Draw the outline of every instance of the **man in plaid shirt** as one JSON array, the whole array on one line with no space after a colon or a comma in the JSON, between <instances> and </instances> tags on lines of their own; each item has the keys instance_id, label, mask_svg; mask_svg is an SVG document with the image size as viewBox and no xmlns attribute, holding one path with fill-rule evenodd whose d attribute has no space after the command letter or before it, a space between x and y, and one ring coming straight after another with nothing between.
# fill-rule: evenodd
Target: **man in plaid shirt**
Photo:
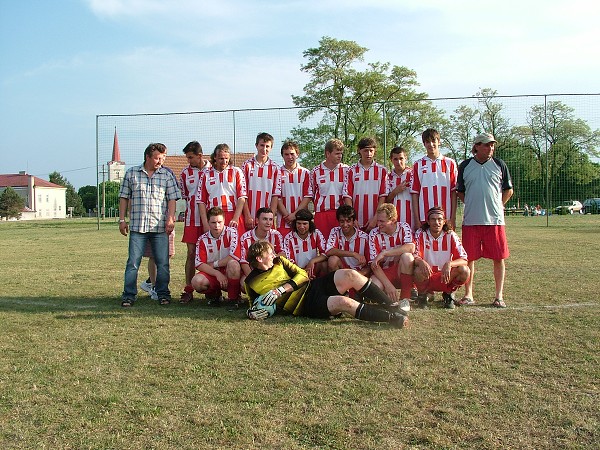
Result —
<instances>
[{"instance_id":1,"label":"man in plaid shirt","mask_svg":"<svg viewBox=\"0 0 600 450\"><path fill-rule=\"evenodd\" d=\"M162 166L162 156L167 150L164 144L152 143L144 151L145 160L143 164L128 169L122 182L119 197L119 231L125 236L130 235L129 244L129 253L124 276L124 287L121 303L123 307L132 306L137 296L137 277L139 267L147 241L150 243L157 267L156 290L161 305L169 305L171 298L169 289L170 273L168 250L168 235L174 230L176 201L181 197L177 182L173 174ZM128 208L130 220L129 225L125 219Z\"/></svg>"}]
</instances>

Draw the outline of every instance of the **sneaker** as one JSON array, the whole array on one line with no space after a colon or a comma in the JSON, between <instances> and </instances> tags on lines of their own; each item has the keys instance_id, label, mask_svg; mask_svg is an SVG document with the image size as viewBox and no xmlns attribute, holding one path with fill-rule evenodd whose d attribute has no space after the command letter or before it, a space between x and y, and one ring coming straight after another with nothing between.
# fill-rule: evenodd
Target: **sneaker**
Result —
<instances>
[{"instance_id":1,"label":"sneaker","mask_svg":"<svg viewBox=\"0 0 600 450\"><path fill-rule=\"evenodd\" d=\"M403 328L408 327L409 323L409 321L408 317L404 315L399 312L394 312L396 313L390 313L390 317L389 321L390 325L391 325L396 328Z\"/></svg>"},{"instance_id":2,"label":"sneaker","mask_svg":"<svg viewBox=\"0 0 600 450\"><path fill-rule=\"evenodd\" d=\"M504 299L500 299L496 298L492 304L493 307L500 308L506 308L507 306L503 300Z\"/></svg>"},{"instance_id":3,"label":"sneaker","mask_svg":"<svg viewBox=\"0 0 600 450\"><path fill-rule=\"evenodd\" d=\"M455 298L453 293L447 293L443 292L442 294L443 300L443 304L444 308L449 309L455 309L455 303L454 305Z\"/></svg>"},{"instance_id":4,"label":"sneaker","mask_svg":"<svg viewBox=\"0 0 600 450\"><path fill-rule=\"evenodd\" d=\"M154 288L154 286L149 293L151 299L156 301L159 300L158 296Z\"/></svg>"},{"instance_id":5,"label":"sneaker","mask_svg":"<svg viewBox=\"0 0 600 450\"><path fill-rule=\"evenodd\" d=\"M147 281L145 281L140 284L141 291L142 290L150 294L153 288L153 284Z\"/></svg>"},{"instance_id":6,"label":"sneaker","mask_svg":"<svg viewBox=\"0 0 600 450\"><path fill-rule=\"evenodd\" d=\"M467 306L474 305L475 303L475 302L472 298L468 297L464 297L454 303L458 306Z\"/></svg>"},{"instance_id":7,"label":"sneaker","mask_svg":"<svg viewBox=\"0 0 600 450\"><path fill-rule=\"evenodd\" d=\"M190 303L193 299L193 292L185 292L185 291L181 294L179 302L181 304L185 304Z\"/></svg>"},{"instance_id":8,"label":"sneaker","mask_svg":"<svg viewBox=\"0 0 600 450\"><path fill-rule=\"evenodd\" d=\"M387 306L388 311L393 312L398 312L402 314L407 315L410 310L410 299L406 298L400 301L396 302L393 303Z\"/></svg>"},{"instance_id":9,"label":"sneaker","mask_svg":"<svg viewBox=\"0 0 600 450\"><path fill-rule=\"evenodd\" d=\"M220 307L223 303L222 297L212 298L207 297L208 302L208 306L215 307Z\"/></svg>"}]
</instances>

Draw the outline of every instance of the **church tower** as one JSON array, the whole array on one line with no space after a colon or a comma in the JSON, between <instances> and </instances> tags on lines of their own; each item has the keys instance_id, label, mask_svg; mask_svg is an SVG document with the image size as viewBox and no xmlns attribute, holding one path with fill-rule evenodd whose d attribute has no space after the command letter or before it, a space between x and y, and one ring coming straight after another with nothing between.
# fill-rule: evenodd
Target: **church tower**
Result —
<instances>
[{"instance_id":1,"label":"church tower","mask_svg":"<svg viewBox=\"0 0 600 450\"><path fill-rule=\"evenodd\" d=\"M125 171L125 163L121 159L120 151L119 146L117 132L115 127L112 156L112 160L108 162L108 181L115 181L120 183L124 177Z\"/></svg>"}]
</instances>

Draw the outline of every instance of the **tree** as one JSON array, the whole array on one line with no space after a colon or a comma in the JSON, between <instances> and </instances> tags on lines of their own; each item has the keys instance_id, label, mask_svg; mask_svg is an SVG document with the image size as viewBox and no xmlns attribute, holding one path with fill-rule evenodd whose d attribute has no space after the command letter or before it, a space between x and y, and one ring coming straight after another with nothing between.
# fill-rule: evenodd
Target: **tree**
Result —
<instances>
[{"instance_id":1,"label":"tree","mask_svg":"<svg viewBox=\"0 0 600 450\"><path fill-rule=\"evenodd\" d=\"M87 211L91 210L95 210L97 206L97 195L98 191L97 186L93 185L87 185L82 187L78 190L78 194L81 198L83 207Z\"/></svg>"},{"instance_id":2,"label":"tree","mask_svg":"<svg viewBox=\"0 0 600 450\"><path fill-rule=\"evenodd\" d=\"M362 71L355 67L364 60L364 55L368 50L355 42L324 37L319 42L319 47L306 50L303 54L309 61L300 68L311 76L310 81L304 88L304 96L292 96L294 104L303 108L299 114L300 122L305 123L310 119L317 118L317 124L311 127L301 126L292 130L292 138L299 142L303 150L302 163L322 161L324 143L331 138L340 138L349 149L355 150L359 139L365 136L375 136L385 148L402 143L409 147L413 146L414 137L427 127L444 122L441 111L434 108L424 93L417 93L414 88L418 85L415 72L407 68L378 62L365 64ZM350 151L345 158L357 159L356 151ZM386 156L379 151L378 159L382 160Z\"/></svg>"},{"instance_id":3,"label":"tree","mask_svg":"<svg viewBox=\"0 0 600 450\"><path fill-rule=\"evenodd\" d=\"M56 170L49 175L49 181L53 183L61 186L66 187L66 208L73 207L73 214L79 216L84 215L86 211L83 206L82 200L76 191L73 185Z\"/></svg>"},{"instance_id":4,"label":"tree","mask_svg":"<svg viewBox=\"0 0 600 450\"><path fill-rule=\"evenodd\" d=\"M11 187L6 187L0 195L0 218L4 218L8 219L13 218L20 219L22 211L25 206L25 200Z\"/></svg>"}]
</instances>

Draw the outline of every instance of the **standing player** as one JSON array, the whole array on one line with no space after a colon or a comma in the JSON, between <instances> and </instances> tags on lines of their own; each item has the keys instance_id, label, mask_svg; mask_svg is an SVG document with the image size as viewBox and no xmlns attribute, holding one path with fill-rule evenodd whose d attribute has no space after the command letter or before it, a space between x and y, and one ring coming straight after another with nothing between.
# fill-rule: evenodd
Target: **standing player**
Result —
<instances>
[{"instance_id":1,"label":"standing player","mask_svg":"<svg viewBox=\"0 0 600 450\"><path fill-rule=\"evenodd\" d=\"M343 157L344 145L342 141L338 139L330 139L325 146L325 160L311 171L311 184L312 188L315 218L314 219L316 228L320 230L324 236L328 236L335 223L336 213L337 209L342 202L342 190L348 166L341 162Z\"/></svg>"},{"instance_id":2,"label":"standing player","mask_svg":"<svg viewBox=\"0 0 600 450\"><path fill-rule=\"evenodd\" d=\"M406 223L412 228L412 197L410 192L410 188L412 179L412 169L407 166L407 151L402 147L394 147L390 153L390 159L394 168L387 174L387 189L388 193L386 202L394 204L396 208L398 216L398 221Z\"/></svg>"},{"instance_id":3,"label":"standing player","mask_svg":"<svg viewBox=\"0 0 600 450\"><path fill-rule=\"evenodd\" d=\"M325 275L327 272L327 256L325 252L326 243L324 238L320 231L316 229L313 220L313 214L307 209L301 209L297 211L294 221L292 223L292 231L285 236L283 244L284 250L287 258L307 272L310 279Z\"/></svg>"},{"instance_id":4,"label":"standing player","mask_svg":"<svg viewBox=\"0 0 600 450\"><path fill-rule=\"evenodd\" d=\"M395 302L401 299L405 306L409 305L413 281L412 276L414 259L412 254L415 249L411 229L406 223L397 221L397 214L395 206L389 203L384 203L377 209L376 216L378 226L369 233L369 241L371 270L386 294ZM398 297L397 288L401 289L400 299Z\"/></svg>"},{"instance_id":5,"label":"standing player","mask_svg":"<svg viewBox=\"0 0 600 450\"><path fill-rule=\"evenodd\" d=\"M220 306L222 302L221 295L221 290L227 290L228 296L228 301L237 305L240 301L240 278L241 272L239 260L240 254L237 231L234 227L225 226L223 210L217 206L208 210L207 214L209 221L209 230L200 237L197 247L196 265L198 272L192 279L192 285L197 292L204 293L210 306Z\"/></svg>"},{"instance_id":6,"label":"standing player","mask_svg":"<svg viewBox=\"0 0 600 450\"><path fill-rule=\"evenodd\" d=\"M360 140L358 144L359 161L351 166L346 173L343 188L343 196L345 204L353 206L357 213L358 225L364 231L368 232L376 227L377 220L375 216L377 208L384 203L387 195L386 179L387 175L387 169L382 165L375 161L376 147L376 142L374 138L366 137Z\"/></svg>"},{"instance_id":7,"label":"standing player","mask_svg":"<svg viewBox=\"0 0 600 450\"><path fill-rule=\"evenodd\" d=\"M203 228L208 229L207 209L214 207L219 207L224 210L225 225L236 228L239 236L245 231L243 220L241 218L244 204L247 196L245 179L240 168L230 165L230 150L228 144L218 144L211 155L212 167L206 169L201 173L196 200L198 205Z\"/></svg>"},{"instance_id":8,"label":"standing player","mask_svg":"<svg viewBox=\"0 0 600 450\"><path fill-rule=\"evenodd\" d=\"M242 170L245 175L248 198L243 210L246 229L250 230L257 225L254 220L256 216L258 209L265 207L273 211L277 211L278 204L281 193L281 174L278 165L272 160L268 156L274 144L274 137L267 133L261 133L257 135L255 145L257 152L255 156L245 161L242 165Z\"/></svg>"},{"instance_id":9,"label":"standing player","mask_svg":"<svg viewBox=\"0 0 600 450\"><path fill-rule=\"evenodd\" d=\"M300 166L297 161L300 153L298 144L292 141L287 141L282 145L281 152L284 161L284 165L281 169L281 194L278 204L278 231L285 237L291 230L291 224L296 218L296 212L306 208L312 199L312 191L310 183L310 170Z\"/></svg>"},{"instance_id":10,"label":"standing player","mask_svg":"<svg viewBox=\"0 0 600 450\"><path fill-rule=\"evenodd\" d=\"M413 218L412 228L416 230L427 222L427 211L434 206L441 206L447 213L449 217L448 222L451 229L455 229L455 224L457 200L456 191L457 167L455 161L440 154L440 135L438 131L433 129L426 129L422 135L422 140L427 152L426 156L415 162L413 166L411 187Z\"/></svg>"},{"instance_id":11,"label":"standing player","mask_svg":"<svg viewBox=\"0 0 600 450\"><path fill-rule=\"evenodd\" d=\"M455 309L454 292L468 280L470 272L468 267L467 254L455 232L450 230L446 222L444 210L440 207L432 207L427 214L427 221L424 226L415 233L415 249L413 278L419 293L417 300L419 306L426 309L429 295L436 291L441 291L445 309Z\"/></svg>"},{"instance_id":12,"label":"standing player","mask_svg":"<svg viewBox=\"0 0 600 450\"><path fill-rule=\"evenodd\" d=\"M252 305L259 295L264 295L263 304L268 305L277 304L278 308L289 313L316 318L325 318L338 317L343 313L360 320L375 322L386 322L397 328L404 328L409 322L406 313L393 304L381 290L367 278L353 270L343 269L332 272L323 277L310 281L305 271L285 258L276 256L270 243L266 242L256 242L249 248L248 259L253 269L245 281L246 291L249 295L250 307L247 311L248 318L260 321L269 317L269 313L264 309ZM344 294L351 289L359 292L361 296L373 301L376 305L361 303Z\"/></svg>"},{"instance_id":13,"label":"standing player","mask_svg":"<svg viewBox=\"0 0 600 450\"><path fill-rule=\"evenodd\" d=\"M333 228L330 233L326 247L326 253L328 257L328 271L333 271L344 268L356 270L365 276L370 276L371 272L368 262L369 260L369 237L365 232L355 227L355 211L353 207L348 205L341 205L336 211L336 216L339 226Z\"/></svg>"},{"instance_id":14,"label":"standing player","mask_svg":"<svg viewBox=\"0 0 600 450\"><path fill-rule=\"evenodd\" d=\"M201 171L211 166L210 163L203 159L203 154L201 145L196 141L191 141L184 147L183 151L189 163L188 167L184 168L180 175L179 185L182 194L182 198L186 200L186 207L183 238L182 236L182 242L186 243L187 249L185 268L185 279L186 285L180 299L180 303L187 303L193 300L193 293L194 289L191 283L192 278L195 273L195 265L197 242L203 230L196 197Z\"/></svg>"},{"instance_id":15,"label":"standing player","mask_svg":"<svg viewBox=\"0 0 600 450\"><path fill-rule=\"evenodd\" d=\"M469 257L470 277L465 286L465 295L457 304L462 305L473 305L473 282L475 270L475 261L481 257L492 259L495 284L495 298L492 305L501 308L506 307L503 297L503 292L505 273L505 260L509 255L509 251L505 231L504 206L514 193L509 171L505 163L494 156L496 140L492 134L482 133L475 137L472 151L474 156L462 162L458 169L457 195L465 204L462 228L462 241Z\"/></svg>"},{"instance_id":16,"label":"standing player","mask_svg":"<svg viewBox=\"0 0 600 450\"><path fill-rule=\"evenodd\" d=\"M283 238L279 232L273 228L274 214L269 208L264 207L258 209L256 220L257 225L243 234L240 239L242 279L242 286L245 277L250 273L251 269L246 256L248 249L252 243L261 240L270 242L278 255L285 255L283 244Z\"/></svg>"}]
</instances>

